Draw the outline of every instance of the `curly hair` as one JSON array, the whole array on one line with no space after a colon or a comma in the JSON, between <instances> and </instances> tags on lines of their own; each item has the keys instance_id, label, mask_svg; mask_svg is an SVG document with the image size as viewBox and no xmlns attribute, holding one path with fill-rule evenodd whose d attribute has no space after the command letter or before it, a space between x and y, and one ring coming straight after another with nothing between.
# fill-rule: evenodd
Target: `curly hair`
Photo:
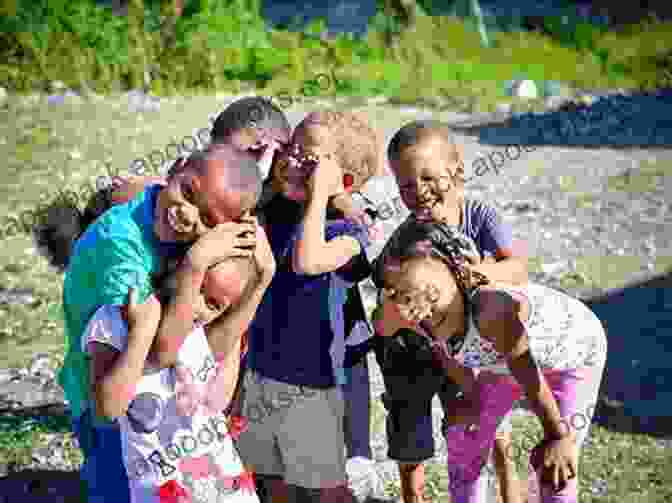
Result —
<instances>
[{"instance_id":1,"label":"curly hair","mask_svg":"<svg viewBox=\"0 0 672 503\"><path fill-rule=\"evenodd\" d=\"M345 174L353 176L352 190L359 190L371 177L382 173L383 155L378 135L362 115L344 111L321 110L309 113L295 129L293 138L300 138L305 146L324 146L336 156Z\"/></svg>"}]
</instances>

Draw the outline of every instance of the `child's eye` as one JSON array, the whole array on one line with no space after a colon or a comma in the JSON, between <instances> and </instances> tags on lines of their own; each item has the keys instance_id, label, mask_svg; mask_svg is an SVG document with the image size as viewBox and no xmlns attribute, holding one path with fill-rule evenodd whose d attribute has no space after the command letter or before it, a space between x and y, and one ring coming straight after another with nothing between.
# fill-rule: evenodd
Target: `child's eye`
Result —
<instances>
[{"instance_id":1,"label":"child's eye","mask_svg":"<svg viewBox=\"0 0 672 503\"><path fill-rule=\"evenodd\" d=\"M213 311L217 312L221 310L222 306L219 302L214 299L210 297L205 297L204 301L207 308Z\"/></svg>"},{"instance_id":2,"label":"child's eye","mask_svg":"<svg viewBox=\"0 0 672 503\"><path fill-rule=\"evenodd\" d=\"M209 228L212 228L216 226L216 222L214 220L211 216L207 214L201 213L200 216L203 225Z\"/></svg>"},{"instance_id":3,"label":"child's eye","mask_svg":"<svg viewBox=\"0 0 672 503\"><path fill-rule=\"evenodd\" d=\"M195 201L193 188L192 188L190 183L188 182L184 182L181 186L181 191L183 196L190 204L194 204Z\"/></svg>"}]
</instances>

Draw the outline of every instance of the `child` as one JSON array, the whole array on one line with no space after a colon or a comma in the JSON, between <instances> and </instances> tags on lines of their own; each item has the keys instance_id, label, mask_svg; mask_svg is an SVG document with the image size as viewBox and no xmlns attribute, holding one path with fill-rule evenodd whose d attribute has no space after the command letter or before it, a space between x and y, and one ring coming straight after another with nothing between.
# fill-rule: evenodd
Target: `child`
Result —
<instances>
[{"instance_id":1,"label":"child","mask_svg":"<svg viewBox=\"0 0 672 503\"><path fill-rule=\"evenodd\" d=\"M100 307L88 323L82 345L92 358L93 394L98 415L119 419L124 459L130 485L131 503L161 503L181 492L195 503L208 503L218 501L258 502L251 474L245 473L231 438L237 434L235 423L230 431L223 413L233 390L231 376L217 363L228 360L229 354L216 359L209 344L221 329L215 320L224 312L241 301L246 290L254 289L260 279L258 271L269 267L264 262L273 261L267 242L261 238L255 250L256 262L247 258L233 258L219 263L210 269L201 284L194 287L195 318L193 329L179 349L175 366L163 369L154 368L148 361L148 355L160 321L161 307L156 297L151 296L141 305L132 299L127 308L108 305ZM175 289L174 275L164 281L159 290L159 298L168 299Z\"/></svg>"},{"instance_id":2,"label":"child","mask_svg":"<svg viewBox=\"0 0 672 503\"><path fill-rule=\"evenodd\" d=\"M346 470L350 486L359 502L373 496L382 502L384 486L375 468L370 441L370 378L366 355L370 345L367 340L373 335L364 310L360 290L361 282L348 290L343 310L343 318L346 349L343 365L346 373L338 380L343 387L345 402L344 429L347 455ZM345 192L331 198L327 211L327 218L337 219L346 218L359 223L373 230L374 221L355 204L354 197L372 179L382 174L384 157L379 137L363 116L349 112L322 112L306 118L296 137L298 147L331 149L335 154L343 171ZM369 231L369 247L365 250L367 255L374 242L373 236ZM311 121L319 121L319 127L310 127Z\"/></svg>"},{"instance_id":3,"label":"child","mask_svg":"<svg viewBox=\"0 0 672 503\"><path fill-rule=\"evenodd\" d=\"M242 404L243 416L256 416L264 405L283 401L283 396L302 395L303 399L291 401L288 407L253 424L241 435L238 444L242 458L259 474L261 501L284 496L291 501L352 501L346 485L343 428L343 401L338 388L338 372L344 360L343 308L347 289L369 273L365 257L363 251L368 241L366 227L347 220L326 221L326 211L329 198L343 192L351 179L343 175L341 152L333 142L316 141L332 130L332 121L338 121L338 114L323 112L309 114L294 132L290 148L277 158L271 171L271 186L276 194L263 209L269 238L277 264L277 272L250 328L248 372L245 377Z\"/></svg>"},{"instance_id":4,"label":"child","mask_svg":"<svg viewBox=\"0 0 672 503\"><path fill-rule=\"evenodd\" d=\"M607 341L601 322L584 304L560 292L535 284L519 287L491 283L485 276L470 269L467 258L476 250L474 242L453 227L440 223L416 222L406 231L406 240L390 247L377 282L384 284L383 303L376 317L378 335L388 336L406 327L428 339L435 356L448 375L464 386L466 396L461 407L452 407L453 417L446 418L443 430L448 449L451 502L474 503L483 500L484 467L492 449L497 430L510 413L513 403L523 393L544 427L544 437L531 454L531 467L538 472L542 502L577 502L577 480L579 451L588 429L569 426L575 414L581 413L592 419L606 358ZM532 501L540 494L531 491Z\"/></svg>"},{"instance_id":5,"label":"child","mask_svg":"<svg viewBox=\"0 0 672 503\"><path fill-rule=\"evenodd\" d=\"M470 260L469 270L486 275L492 282L503 281L518 284L527 282L527 258L515 256L511 229L499 216L495 208L482 202L464 196L464 165L462 148L455 141L447 127L439 122L421 121L407 124L394 135L388 147L389 166L396 180L402 201L412 214L398 227L383 249L375 264L383 263L388 250L404 240L408 229L418 220L432 218L457 227L477 242L478 251ZM437 393L445 409L459 391L438 366L432 364L431 353L421 339L401 337L390 339L378 339L374 342L378 362L382 370L386 386L385 403L389 413L387 426L390 457L399 461L402 492L405 503L419 503L423 501L424 479L423 461L432 457L434 450L431 415L431 400ZM515 473L511 464L498 462L497 466L506 503L518 502L515 487ZM498 440L495 460L505 462L509 439L505 435Z\"/></svg>"},{"instance_id":6,"label":"child","mask_svg":"<svg viewBox=\"0 0 672 503\"><path fill-rule=\"evenodd\" d=\"M89 501L128 501L128 482L122 465L118 430L114 426L94 427L88 405L89 385L87 356L81 351L81 336L90 316L102 305L124 304L130 286L138 287L142 299L150 289L149 277L158 271L164 259L182 255L189 244L210 230L221 245L221 258L231 255L249 256L254 245L255 222L233 223L246 215L255 203L260 183L258 170L253 158L230 147L218 146L206 152L193 155L178 172L169 177L165 186L152 185L129 203L116 206L95 220L77 240L71 250L64 282L64 303L67 352L60 379L70 406L74 428L85 458L83 473L88 486ZM177 351L191 328L187 321L193 319L192 305L181 301L185 293L180 292L165 309L153 353L162 367L174 363ZM186 262L178 273L182 290L201 272ZM244 315L235 314L233 320L242 331L255 311L244 302ZM92 445L91 439L105 437L106 453L101 450L102 441ZM81 222L73 213L74 231ZM56 232L56 241L65 242ZM130 283L139 275L139 284ZM212 264L197 264L202 268Z\"/></svg>"}]
</instances>

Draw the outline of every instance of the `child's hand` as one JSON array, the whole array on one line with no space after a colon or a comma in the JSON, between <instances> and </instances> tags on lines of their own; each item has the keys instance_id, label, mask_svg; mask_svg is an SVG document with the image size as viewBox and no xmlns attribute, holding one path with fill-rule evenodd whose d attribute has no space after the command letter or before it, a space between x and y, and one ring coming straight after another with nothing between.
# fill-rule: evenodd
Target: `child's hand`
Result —
<instances>
[{"instance_id":1,"label":"child's hand","mask_svg":"<svg viewBox=\"0 0 672 503\"><path fill-rule=\"evenodd\" d=\"M480 419L480 411L477 399L469 397L464 398L457 398L450 401L443 407L444 417L442 423L445 426L465 425L469 427L478 426Z\"/></svg>"},{"instance_id":2,"label":"child's hand","mask_svg":"<svg viewBox=\"0 0 672 503\"><path fill-rule=\"evenodd\" d=\"M230 222L218 225L199 238L189 251L188 256L192 264L199 268L206 269L231 257L249 257L253 255L256 239L256 225L247 221L242 223Z\"/></svg>"},{"instance_id":3,"label":"child's hand","mask_svg":"<svg viewBox=\"0 0 672 503\"><path fill-rule=\"evenodd\" d=\"M578 456L578 450L575 441L575 435L570 434L560 439L543 441L537 446L536 450L541 452L543 456L543 466L540 468L542 473L541 478L543 483L551 485L555 491L560 491L566 486L567 482L577 476Z\"/></svg>"},{"instance_id":4,"label":"child's hand","mask_svg":"<svg viewBox=\"0 0 672 503\"><path fill-rule=\"evenodd\" d=\"M313 172L308 178L306 182L308 193L310 199L319 198L325 198L344 192L343 181L343 171L332 153L317 153L319 157L317 165Z\"/></svg>"},{"instance_id":5,"label":"child's hand","mask_svg":"<svg viewBox=\"0 0 672 503\"><path fill-rule=\"evenodd\" d=\"M247 221L254 222L257 230L256 239L256 245L254 249L254 258L261 274L261 282L268 284L274 275L276 270L276 264L274 256L264 228L258 224L255 217L250 217Z\"/></svg>"},{"instance_id":6,"label":"child's hand","mask_svg":"<svg viewBox=\"0 0 672 503\"><path fill-rule=\"evenodd\" d=\"M149 336L153 339L159 327L161 316L161 306L159 301L153 292L142 304L137 302L138 295L137 290L131 288L129 291L129 300L127 305L124 310L129 328L129 333L138 333Z\"/></svg>"}]
</instances>

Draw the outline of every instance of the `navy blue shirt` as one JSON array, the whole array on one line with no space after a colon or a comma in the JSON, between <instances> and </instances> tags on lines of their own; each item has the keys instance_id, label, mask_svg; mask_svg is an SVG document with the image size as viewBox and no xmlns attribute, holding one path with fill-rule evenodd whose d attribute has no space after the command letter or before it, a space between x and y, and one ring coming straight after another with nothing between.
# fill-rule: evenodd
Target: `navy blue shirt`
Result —
<instances>
[{"instance_id":1,"label":"navy blue shirt","mask_svg":"<svg viewBox=\"0 0 672 503\"><path fill-rule=\"evenodd\" d=\"M300 205L278 195L263 208L267 233L276 262L276 273L264 296L249 330L249 366L263 376L294 385L318 388L328 388L339 384L335 376L342 375L345 347L343 307L346 301L347 289L367 276L370 270L364 250L368 244L367 230L362 226L347 220L327 220L325 235L326 242L344 234L359 240L361 248L360 255L337 271L315 275L301 275L292 270L292 257L293 249L302 229L301 220L304 211Z\"/></svg>"}]
</instances>

